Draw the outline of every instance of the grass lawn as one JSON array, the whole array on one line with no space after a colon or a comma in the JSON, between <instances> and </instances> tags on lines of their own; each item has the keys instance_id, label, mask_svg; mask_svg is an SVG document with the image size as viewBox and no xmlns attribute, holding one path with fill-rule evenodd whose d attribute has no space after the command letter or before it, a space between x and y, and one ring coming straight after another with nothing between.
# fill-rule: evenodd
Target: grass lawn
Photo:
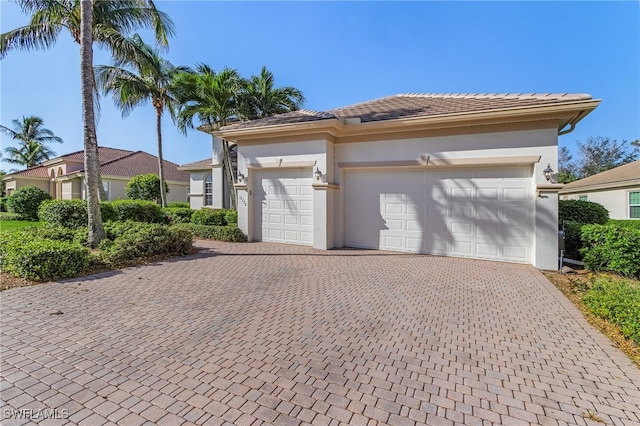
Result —
<instances>
[{"instance_id":1,"label":"grass lawn","mask_svg":"<svg viewBox=\"0 0 640 426\"><path fill-rule=\"evenodd\" d=\"M42 222L26 221L0 221L0 232L14 231L20 229L27 227L37 227L42 225Z\"/></svg>"}]
</instances>

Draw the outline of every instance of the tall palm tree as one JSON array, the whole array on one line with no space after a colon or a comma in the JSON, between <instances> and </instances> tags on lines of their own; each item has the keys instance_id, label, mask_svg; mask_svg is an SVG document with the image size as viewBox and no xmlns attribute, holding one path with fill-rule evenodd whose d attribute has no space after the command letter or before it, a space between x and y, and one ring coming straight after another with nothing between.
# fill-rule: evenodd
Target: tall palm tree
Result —
<instances>
[{"instance_id":1,"label":"tall palm tree","mask_svg":"<svg viewBox=\"0 0 640 426\"><path fill-rule=\"evenodd\" d=\"M200 125L206 125L212 129L218 128L227 124L228 120L237 116L237 95L242 85L240 76L235 69L226 68L217 73L206 64L198 64L194 73L179 73L174 80L174 93L180 108L176 118L179 129L186 133L187 129L194 128L194 119L198 120ZM229 146L227 140L222 140L225 179L230 190L232 208L236 209L236 200L233 184Z\"/></svg>"},{"instance_id":2,"label":"tall palm tree","mask_svg":"<svg viewBox=\"0 0 640 426\"><path fill-rule=\"evenodd\" d=\"M10 136L12 140L17 141L19 145L18 147L7 147L4 151L9 157L3 160L9 163L20 165L27 167L32 167L49 159L56 156L55 152L47 146L50 143L62 143L63 141L60 137L56 136L52 131L44 127L44 122L42 118L35 116L24 117L20 120L16 119L12 120L13 130L0 124L0 131Z\"/></svg>"},{"instance_id":3,"label":"tall palm tree","mask_svg":"<svg viewBox=\"0 0 640 426\"><path fill-rule=\"evenodd\" d=\"M243 81L243 86L238 96L238 110L240 118L248 120L257 119L297 110L304 104L305 99L301 91L293 87L288 86L276 88L273 73L267 70L266 66L263 66L259 76L253 75L248 79Z\"/></svg>"},{"instance_id":4,"label":"tall palm tree","mask_svg":"<svg viewBox=\"0 0 640 426\"><path fill-rule=\"evenodd\" d=\"M81 44L81 78L83 103L90 97L93 103L93 95L89 96L84 92L95 89L92 71L92 47L94 41L114 52L124 52L130 47L126 42L126 34L142 27L153 31L157 42L161 45L168 45L167 37L173 34L173 24L168 15L158 10L152 0L16 0L22 9L23 13L31 15L30 22L24 26L0 35L0 59L13 49L26 50L46 49L54 45L62 31L67 30L75 42ZM102 192L94 114L83 109L83 126L85 130L85 171L87 175L87 187L89 211L89 245L93 247L98 244L104 234L99 216L99 198L93 199L89 194ZM88 71L89 75L83 75Z\"/></svg>"},{"instance_id":5,"label":"tall palm tree","mask_svg":"<svg viewBox=\"0 0 640 426\"><path fill-rule=\"evenodd\" d=\"M135 34L129 43L138 50L132 55L118 56L113 66L96 66L96 80L99 88L106 94L111 93L115 104L121 109L123 116L127 116L134 108L151 102L156 112L156 125L161 201L162 207L166 207L166 190L164 176L161 123L165 108L175 120L176 103L172 93L172 81L177 72L190 72L190 68L181 66L176 67L168 61L162 58L157 50L144 43L138 34Z\"/></svg>"}]
</instances>

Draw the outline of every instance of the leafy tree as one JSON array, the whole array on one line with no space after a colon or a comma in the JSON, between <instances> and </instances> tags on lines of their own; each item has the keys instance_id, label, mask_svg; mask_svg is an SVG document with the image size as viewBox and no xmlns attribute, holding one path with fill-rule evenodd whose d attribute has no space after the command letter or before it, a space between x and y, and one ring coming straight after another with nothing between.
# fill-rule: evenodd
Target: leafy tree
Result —
<instances>
[{"instance_id":1,"label":"leafy tree","mask_svg":"<svg viewBox=\"0 0 640 426\"><path fill-rule=\"evenodd\" d=\"M605 137L589 137L584 143L578 142L578 151L581 159L577 162L578 175L582 178L590 176L634 161L638 158L638 152L633 151L629 151L628 143L625 139L620 143Z\"/></svg>"},{"instance_id":2,"label":"leafy tree","mask_svg":"<svg viewBox=\"0 0 640 426\"><path fill-rule=\"evenodd\" d=\"M174 83L174 93L180 106L177 116L178 127L186 134L187 129L194 128L194 119L198 120L200 125L205 125L212 129L218 128L226 125L228 120L238 115L237 96L242 86L241 78L235 69L226 68L217 73L206 64L198 64L195 72L184 72L177 74ZM233 189L233 179L231 168L230 152L228 142L223 139L223 157L226 181L230 189L232 208L235 209L235 193Z\"/></svg>"},{"instance_id":3,"label":"leafy tree","mask_svg":"<svg viewBox=\"0 0 640 426\"><path fill-rule=\"evenodd\" d=\"M3 160L9 163L27 167L32 167L51 158L56 156L56 153L47 146L50 143L63 143L62 139L54 134L51 130L44 128L44 122L42 118L35 116L24 117L20 120L16 119L12 120L13 130L0 124L0 131L11 137L11 139L18 142L18 147L7 147L4 151L9 157Z\"/></svg>"},{"instance_id":4,"label":"leafy tree","mask_svg":"<svg viewBox=\"0 0 640 426\"><path fill-rule=\"evenodd\" d=\"M96 77L99 88L106 94L111 92L115 103L121 110L123 116L127 116L133 108L146 104L150 101L156 112L156 129L157 137L159 181L158 185L162 207L166 207L166 200L165 185L159 183L164 182L164 173L162 143L162 116L166 108L173 119L175 117L176 103L172 93L172 79L177 72L190 72L188 67L177 67L161 57L157 50L144 43L138 34L135 34L129 43L137 49L133 54L119 56L113 66L96 66Z\"/></svg>"},{"instance_id":5,"label":"leafy tree","mask_svg":"<svg viewBox=\"0 0 640 426\"><path fill-rule=\"evenodd\" d=\"M242 81L242 86L238 96L238 114L240 118L250 120L257 119L298 110L305 101L305 99L301 91L293 87L282 87L276 88L273 73L269 71L263 66L259 76L253 75L248 79Z\"/></svg>"},{"instance_id":6,"label":"leafy tree","mask_svg":"<svg viewBox=\"0 0 640 426\"><path fill-rule=\"evenodd\" d=\"M560 147L558 157L558 183L569 183L573 181L577 180L576 167L572 160L573 158L569 151L568 147Z\"/></svg>"},{"instance_id":7,"label":"leafy tree","mask_svg":"<svg viewBox=\"0 0 640 426\"><path fill-rule=\"evenodd\" d=\"M173 24L168 15L156 9L153 0L57 0L53 1L37 0L16 0L24 13L32 16L28 25L0 34L0 59L13 49L26 50L46 49L54 45L62 31L68 31L76 43L80 44L82 97L84 102L91 100L93 109L93 97L84 92L94 90L92 67L92 49L94 41L112 52L123 52L132 47L127 43L126 34L143 27L152 30L158 43L162 45L168 45L167 37L173 33ZM85 168L87 176L87 189L89 208L89 246L96 247L104 233L100 219L99 198L93 199L93 193L98 194L102 187L100 175L94 113L88 113L88 107L83 107L83 126L85 130Z\"/></svg>"},{"instance_id":8,"label":"leafy tree","mask_svg":"<svg viewBox=\"0 0 640 426\"><path fill-rule=\"evenodd\" d=\"M150 174L145 174L132 177L125 187L125 195L130 199L153 201L159 204L162 196L160 188L160 179L158 175L152 173ZM164 193L168 193L169 191L168 185L164 181Z\"/></svg>"}]
</instances>

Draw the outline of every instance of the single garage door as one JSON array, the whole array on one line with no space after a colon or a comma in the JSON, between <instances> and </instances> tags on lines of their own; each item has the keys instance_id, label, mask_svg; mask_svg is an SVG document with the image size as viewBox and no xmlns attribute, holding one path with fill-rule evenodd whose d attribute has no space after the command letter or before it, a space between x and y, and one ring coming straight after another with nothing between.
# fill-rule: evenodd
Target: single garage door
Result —
<instances>
[{"instance_id":1,"label":"single garage door","mask_svg":"<svg viewBox=\"0 0 640 426\"><path fill-rule=\"evenodd\" d=\"M260 171L256 173L254 191L254 235L258 236L256 240L308 245L313 245L313 204L312 169L282 169L280 170Z\"/></svg>"},{"instance_id":2,"label":"single garage door","mask_svg":"<svg viewBox=\"0 0 640 426\"><path fill-rule=\"evenodd\" d=\"M528 263L532 261L533 233L533 220L532 171L530 167L505 167L501 168L470 170L462 169L411 170L399 171L353 171L345 174L345 246L443 255Z\"/></svg>"}]
</instances>

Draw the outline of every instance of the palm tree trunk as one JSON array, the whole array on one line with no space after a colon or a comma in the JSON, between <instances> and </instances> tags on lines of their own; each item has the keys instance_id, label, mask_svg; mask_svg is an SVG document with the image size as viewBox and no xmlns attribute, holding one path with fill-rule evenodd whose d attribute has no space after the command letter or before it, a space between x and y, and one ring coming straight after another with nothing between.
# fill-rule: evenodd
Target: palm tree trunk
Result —
<instances>
[{"instance_id":1,"label":"palm tree trunk","mask_svg":"<svg viewBox=\"0 0 640 426\"><path fill-rule=\"evenodd\" d=\"M96 248L104 236L104 231L100 209L98 185L99 179L98 173L99 163L97 152L97 144L93 98L93 51L92 22L93 0L81 0L81 68L82 100L84 140L84 162L88 209L88 245L92 248Z\"/></svg>"},{"instance_id":2,"label":"palm tree trunk","mask_svg":"<svg viewBox=\"0 0 640 426\"><path fill-rule=\"evenodd\" d=\"M159 176L160 186L161 206L165 208L167 204L166 197L164 174L163 158L162 147L161 121L162 111L163 110L156 108L156 112L157 120L156 119L157 137L158 148Z\"/></svg>"}]
</instances>

